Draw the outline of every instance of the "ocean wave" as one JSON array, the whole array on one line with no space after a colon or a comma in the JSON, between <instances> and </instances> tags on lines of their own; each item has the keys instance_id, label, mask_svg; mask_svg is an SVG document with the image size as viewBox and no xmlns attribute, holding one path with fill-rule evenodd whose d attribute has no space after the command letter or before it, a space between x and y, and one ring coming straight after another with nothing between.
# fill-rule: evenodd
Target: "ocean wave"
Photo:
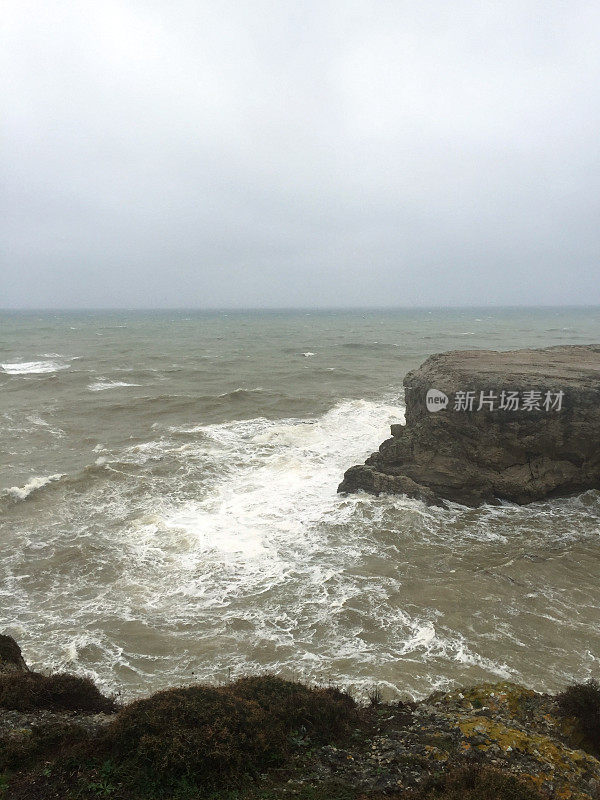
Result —
<instances>
[{"instance_id":1,"label":"ocean wave","mask_svg":"<svg viewBox=\"0 0 600 800\"><path fill-rule=\"evenodd\" d=\"M60 472L49 476L37 476L30 479L24 486L20 487L15 486L8 488L3 492L4 496L13 498L17 500L24 500L29 497L32 493L46 486L51 483L59 480L64 477Z\"/></svg>"},{"instance_id":2,"label":"ocean wave","mask_svg":"<svg viewBox=\"0 0 600 800\"><path fill-rule=\"evenodd\" d=\"M102 379L88 385L88 389L93 392L129 387L139 387L141 384L122 381L117 381Z\"/></svg>"},{"instance_id":3,"label":"ocean wave","mask_svg":"<svg viewBox=\"0 0 600 800\"><path fill-rule=\"evenodd\" d=\"M353 350L368 350L366 351L386 349L391 346L387 343L376 341L372 342L346 342L341 345L342 348Z\"/></svg>"},{"instance_id":4,"label":"ocean wave","mask_svg":"<svg viewBox=\"0 0 600 800\"><path fill-rule=\"evenodd\" d=\"M203 436L201 448L210 447L211 457L221 463L221 478L204 500L181 505L163 520L167 527L183 526L191 531L209 547L229 553L262 555L264 538L289 533L291 525L299 535L338 505L335 489L346 464L363 459L376 445L379 437L389 430L389 422L402 420L402 408L361 400L341 402L319 418L271 420L260 418L193 428L194 432Z\"/></svg>"},{"instance_id":5,"label":"ocean wave","mask_svg":"<svg viewBox=\"0 0 600 800\"><path fill-rule=\"evenodd\" d=\"M187 412L191 413L198 410L198 403L205 398L194 395L177 394L145 395L141 396L137 393L133 396L120 393L113 397L112 393L108 393L107 406L103 406L110 414L121 411L144 416L152 419L157 417L180 412ZM214 397L213 401L218 402L218 398Z\"/></svg>"},{"instance_id":6,"label":"ocean wave","mask_svg":"<svg viewBox=\"0 0 600 800\"><path fill-rule=\"evenodd\" d=\"M157 395L145 394L141 397L139 393L129 394L125 392L106 392L106 405L102 406L101 413L115 413L120 412L143 417L151 421L154 426L158 425L160 419L176 415L192 420L204 416L209 418L235 414L243 417L247 417L279 404L296 402L299 398L290 398L283 392L265 390L260 387L246 389L239 387L233 390L217 394L163 394Z\"/></svg>"},{"instance_id":7,"label":"ocean wave","mask_svg":"<svg viewBox=\"0 0 600 800\"><path fill-rule=\"evenodd\" d=\"M108 677L127 675L131 693L187 681L192 669L199 680L218 680L222 660L234 675L267 669L311 680L332 679L363 693L376 681L391 695L428 693L440 681L522 677L506 665L501 639L519 634L525 652L518 669L536 649L535 613L523 627L513 609L524 607L502 575L523 578L505 563L508 550L528 567L529 551L551 557L565 531L591 537L589 521L600 509L598 492L535 507L432 508L403 496L337 495L335 489L346 467L362 461L388 433L390 423L403 421L403 408L392 393L378 401L342 400L318 416L270 419L264 416L193 426L196 416L185 415L188 425L155 428L149 441L128 440L126 446L96 446L97 462L39 488L39 492L74 486L57 505L65 517L60 526L39 526L36 537L31 536L31 518L24 513L20 548L11 544L14 581L5 585L21 623L40 597L52 597L43 607L35 648L77 671L91 670ZM51 578L18 583L25 562L20 557L33 538L35 548L47 548L54 558ZM541 606L562 632L573 624L570 609L561 605L560 592L544 586L544 573L535 566L536 593L550 592ZM247 392L262 403L266 394L258 387L225 393ZM494 602L480 614L482 595ZM509 597L508 609L496 599ZM532 599L525 606L532 615Z\"/></svg>"},{"instance_id":8,"label":"ocean wave","mask_svg":"<svg viewBox=\"0 0 600 800\"><path fill-rule=\"evenodd\" d=\"M94 463L88 464L73 473L58 473L47 476L37 476L30 479L21 487L15 486L4 489L0 493L0 500L6 501L10 503L27 501L30 497L35 496L42 492L53 490L61 486L79 487L79 491L91 487L98 477L105 477L110 474L111 478L120 477L126 480L129 476L125 470L131 469L133 463L110 458L106 456L99 456Z\"/></svg>"},{"instance_id":9,"label":"ocean wave","mask_svg":"<svg viewBox=\"0 0 600 800\"><path fill-rule=\"evenodd\" d=\"M69 369L69 364L49 359L41 361L2 363L0 366L5 373L11 375L24 375L52 373L61 370Z\"/></svg>"},{"instance_id":10,"label":"ocean wave","mask_svg":"<svg viewBox=\"0 0 600 800\"><path fill-rule=\"evenodd\" d=\"M42 418L37 414L33 414L26 417L27 421L31 422L33 426L42 427L49 427L49 423Z\"/></svg>"},{"instance_id":11,"label":"ocean wave","mask_svg":"<svg viewBox=\"0 0 600 800\"><path fill-rule=\"evenodd\" d=\"M247 389L240 387L236 388L236 389L213 396L211 395L202 397L203 400L212 400L216 398L220 399L235 400L240 400L257 393L263 393L265 390L261 387Z\"/></svg>"}]
</instances>

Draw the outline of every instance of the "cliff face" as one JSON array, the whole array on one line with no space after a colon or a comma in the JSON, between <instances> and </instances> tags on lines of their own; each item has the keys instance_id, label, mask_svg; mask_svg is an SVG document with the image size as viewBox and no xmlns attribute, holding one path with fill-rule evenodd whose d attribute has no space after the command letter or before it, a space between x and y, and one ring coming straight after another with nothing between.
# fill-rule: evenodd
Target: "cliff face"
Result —
<instances>
[{"instance_id":1,"label":"cliff face","mask_svg":"<svg viewBox=\"0 0 600 800\"><path fill-rule=\"evenodd\" d=\"M392 436L363 464L348 469L339 488L339 492L403 493L435 504L447 499L474 506L503 499L523 504L548 497L575 493L600 486L600 344L510 351L456 351L434 355L405 377L406 425L392 425Z\"/></svg>"}]
</instances>

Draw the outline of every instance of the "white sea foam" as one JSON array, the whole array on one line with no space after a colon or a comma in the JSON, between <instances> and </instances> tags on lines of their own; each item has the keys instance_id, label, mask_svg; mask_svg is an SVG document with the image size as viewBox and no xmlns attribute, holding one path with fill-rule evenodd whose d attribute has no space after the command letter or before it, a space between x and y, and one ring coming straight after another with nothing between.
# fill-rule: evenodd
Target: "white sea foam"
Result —
<instances>
[{"instance_id":1,"label":"white sea foam","mask_svg":"<svg viewBox=\"0 0 600 800\"><path fill-rule=\"evenodd\" d=\"M333 513L340 501L331 490L338 482L345 465L364 458L372 448L389 430L389 422L402 420L401 408L356 400L339 404L319 419L266 420L258 419L195 428L195 432L204 434L210 444L211 454L222 461L222 478L205 499L186 503L169 514L165 521L166 527L181 527L194 532L203 547L229 554L238 553L245 557L264 557L266 549L281 535L307 536L309 528L325 515Z\"/></svg>"},{"instance_id":2,"label":"white sea foam","mask_svg":"<svg viewBox=\"0 0 600 800\"><path fill-rule=\"evenodd\" d=\"M205 477L207 465L213 478L198 493L198 499L177 500L175 492L169 498L162 492L153 509L149 507L136 525L129 543L132 549L131 569L137 560L161 562L170 584L175 570L179 592L207 609L243 596L285 585L287 575L295 574L294 584L305 571L312 590L320 594L332 587L332 579L307 561L319 543L321 522L341 521L358 500L338 498L334 489L348 461L363 459L388 430L388 423L402 420L401 408L362 401L343 402L318 419L269 420L262 418L215 425L171 429L191 435L194 440L182 446L179 435L173 443L161 440L131 446L126 457L143 465L156 456L185 458L188 481ZM344 603L339 586L326 604ZM279 637L283 633L271 630L264 635Z\"/></svg>"},{"instance_id":3,"label":"white sea foam","mask_svg":"<svg viewBox=\"0 0 600 800\"><path fill-rule=\"evenodd\" d=\"M49 359L40 361L5 363L0 365L5 373L11 375L23 375L51 373L69 368L69 364L64 363Z\"/></svg>"},{"instance_id":4,"label":"white sea foam","mask_svg":"<svg viewBox=\"0 0 600 800\"><path fill-rule=\"evenodd\" d=\"M335 488L348 465L361 462L388 434L390 423L404 422L402 408L391 400L383 403L360 400L342 401L318 418L236 420L217 425L166 427L151 439L114 450L99 447L96 465L107 468L93 473L81 512L84 516L60 545L70 554L74 540L86 548L86 530L96 530L93 551L102 580L73 574L71 590L88 599L67 613L63 602L47 625L63 631L54 651L56 662L82 672L92 667L101 675L113 671L130 676L132 685L156 686L187 680L191 668L199 679L214 680L219 668L213 653L219 652L233 674L269 669L309 680L333 678L363 693L376 679L389 695L412 690L410 671L393 665L416 664L417 684L428 690L440 674L515 676L502 661L490 658L484 641L446 618L436 603L434 573L417 574L424 560L412 568L410 554L439 554L480 543L493 547L503 512L497 508L475 510L457 506L442 512L401 496L336 495ZM96 620L115 619L129 632L119 653ZM452 591L455 569L445 567L446 591ZM512 506L505 513L522 521L526 513ZM18 599L21 587L16 578L6 586ZM416 580L423 585L423 600L415 599ZM162 638L165 630L173 640L167 648ZM496 574L485 573L483 580L493 582ZM23 596L24 615L32 602ZM115 577L109 581L103 573L114 570ZM90 630L83 639L73 631Z\"/></svg>"},{"instance_id":5,"label":"white sea foam","mask_svg":"<svg viewBox=\"0 0 600 800\"><path fill-rule=\"evenodd\" d=\"M352 565L363 561L369 552L369 527L385 525L386 515L403 509L426 520L429 512L420 502L403 497L336 496L335 487L348 464L361 462L389 432L389 423L405 421L400 406L352 399L341 403L317 419L270 420L262 418L205 426L171 428L170 432L190 435L191 442L160 440L131 446L128 456L143 465L148 459L175 454L186 459L187 479L204 474L204 464L210 465L212 477L198 493L198 498L166 501L164 496L138 520L131 532L128 571L131 585L139 587L139 569L153 569L158 584L142 592L150 608L161 607L177 586L178 607L211 614L218 608L223 620L246 618L255 638L273 651L272 669L288 669L293 662L306 664L306 675L316 675L327 665L339 660L378 668L381 658L463 663L505 678L509 673L507 666L483 657L458 634L437 627L433 622L404 612L393 599L401 591L399 580L354 572ZM369 637L373 627L385 630L385 646L372 644ZM247 657L243 669L253 669ZM361 691L360 680L352 684Z\"/></svg>"},{"instance_id":6,"label":"white sea foam","mask_svg":"<svg viewBox=\"0 0 600 800\"><path fill-rule=\"evenodd\" d=\"M19 500L24 500L33 492L43 487L52 482L60 480L63 476L62 474L59 473L48 476L37 476L32 478L22 487L11 487L5 490L5 496L11 496Z\"/></svg>"},{"instance_id":7,"label":"white sea foam","mask_svg":"<svg viewBox=\"0 0 600 800\"><path fill-rule=\"evenodd\" d=\"M121 381L114 381L102 379L88 385L88 389L94 392L128 387L135 387L140 386L140 384Z\"/></svg>"},{"instance_id":8,"label":"white sea foam","mask_svg":"<svg viewBox=\"0 0 600 800\"><path fill-rule=\"evenodd\" d=\"M37 414L33 414L26 417L27 420L36 426L43 427L49 427L49 424Z\"/></svg>"},{"instance_id":9,"label":"white sea foam","mask_svg":"<svg viewBox=\"0 0 600 800\"><path fill-rule=\"evenodd\" d=\"M228 398L237 395L242 395L248 393L259 393L264 391L263 387L259 387L249 388L238 387L233 390L216 395L220 398Z\"/></svg>"}]
</instances>

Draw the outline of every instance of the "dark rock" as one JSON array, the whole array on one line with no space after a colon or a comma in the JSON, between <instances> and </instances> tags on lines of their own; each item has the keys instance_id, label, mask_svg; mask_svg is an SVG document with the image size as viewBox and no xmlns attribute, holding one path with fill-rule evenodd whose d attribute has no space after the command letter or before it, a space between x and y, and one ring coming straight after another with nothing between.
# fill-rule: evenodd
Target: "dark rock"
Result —
<instances>
[{"instance_id":1,"label":"dark rock","mask_svg":"<svg viewBox=\"0 0 600 800\"><path fill-rule=\"evenodd\" d=\"M27 666L22 656L20 648L15 640L11 636L0 634L0 674L7 673L24 673L29 671Z\"/></svg>"},{"instance_id":2,"label":"dark rock","mask_svg":"<svg viewBox=\"0 0 600 800\"><path fill-rule=\"evenodd\" d=\"M522 504L549 497L572 494L600 487L600 344L510 351L455 351L431 356L419 368L407 374L404 380L406 400L406 425L392 425L392 435L364 464L352 467L346 472L338 492L403 493L432 503L447 499L474 506L503 499ZM444 408L442 399L434 413L427 408L427 392L433 388L449 398ZM518 401L518 408L510 408L510 391Z\"/></svg>"}]
</instances>

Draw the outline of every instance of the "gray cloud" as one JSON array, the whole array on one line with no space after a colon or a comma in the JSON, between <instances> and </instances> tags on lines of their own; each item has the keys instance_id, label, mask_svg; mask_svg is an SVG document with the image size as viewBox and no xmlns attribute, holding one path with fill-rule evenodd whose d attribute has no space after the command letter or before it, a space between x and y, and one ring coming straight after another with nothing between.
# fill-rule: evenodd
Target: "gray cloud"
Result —
<instances>
[{"instance_id":1,"label":"gray cloud","mask_svg":"<svg viewBox=\"0 0 600 800\"><path fill-rule=\"evenodd\" d=\"M347 0L295 3L279 0L50 2L9 1L4 14L1 53L6 108L3 149L1 306L195 306L204 307L600 303L600 207L600 6L594 2L475 2Z\"/></svg>"}]
</instances>

